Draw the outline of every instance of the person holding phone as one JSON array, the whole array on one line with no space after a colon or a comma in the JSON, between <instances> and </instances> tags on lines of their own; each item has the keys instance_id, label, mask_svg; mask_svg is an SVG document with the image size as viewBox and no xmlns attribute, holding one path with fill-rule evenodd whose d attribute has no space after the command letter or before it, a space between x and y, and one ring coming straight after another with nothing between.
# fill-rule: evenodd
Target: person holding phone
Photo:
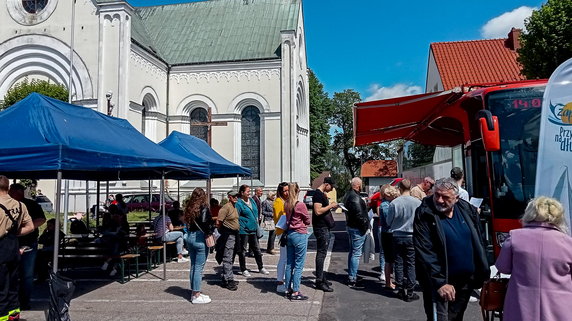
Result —
<instances>
[{"instance_id":1,"label":"person holding phone","mask_svg":"<svg viewBox=\"0 0 572 321\"><path fill-rule=\"evenodd\" d=\"M315 262L316 268L316 279L315 286L316 288L325 292L333 292L333 289L330 287L331 283L326 278L324 271L324 262L326 257L329 244L331 226L326 219L326 215L332 215L330 210L338 208L338 205L335 201L330 203L326 193L332 191L335 185L334 180L330 177L325 177L322 184L316 190L312 198L313 203L312 222L315 238L316 236L317 250Z\"/></svg>"}]
</instances>

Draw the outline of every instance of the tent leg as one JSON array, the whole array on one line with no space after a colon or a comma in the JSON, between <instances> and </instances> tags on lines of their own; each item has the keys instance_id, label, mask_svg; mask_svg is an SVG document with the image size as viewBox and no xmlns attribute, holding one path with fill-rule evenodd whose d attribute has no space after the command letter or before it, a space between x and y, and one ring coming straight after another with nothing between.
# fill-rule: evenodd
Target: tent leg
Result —
<instances>
[{"instance_id":1,"label":"tent leg","mask_svg":"<svg viewBox=\"0 0 572 321\"><path fill-rule=\"evenodd\" d=\"M69 180L66 179L65 181L64 188L64 212L63 229L64 233L68 234L67 233L68 211L69 211Z\"/></svg>"},{"instance_id":2,"label":"tent leg","mask_svg":"<svg viewBox=\"0 0 572 321\"><path fill-rule=\"evenodd\" d=\"M212 190L212 182L210 178L206 180L206 187L207 191L206 192L207 197L207 201L210 205L210 200L212 197L211 188Z\"/></svg>"},{"instance_id":3,"label":"tent leg","mask_svg":"<svg viewBox=\"0 0 572 321\"><path fill-rule=\"evenodd\" d=\"M90 220L90 216L89 201L89 181L86 181L86 212L87 220L86 218L88 230L90 227L90 223L89 225Z\"/></svg>"},{"instance_id":4,"label":"tent leg","mask_svg":"<svg viewBox=\"0 0 572 321\"><path fill-rule=\"evenodd\" d=\"M149 181L149 197L148 202L149 206L148 207L148 211L149 221L153 220L152 219L151 203L152 201L152 182L150 178Z\"/></svg>"},{"instance_id":5,"label":"tent leg","mask_svg":"<svg viewBox=\"0 0 572 321\"><path fill-rule=\"evenodd\" d=\"M163 171L160 186L160 202L162 214L163 225L164 229L166 225L166 214L164 200L164 183L165 177ZM163 240L163 280L166 280L166 262L167 251L166 244Z\"/></svg>"},{"instance_id":6,"label":"tent leg","mask_svg":"<svg viewBox=\"0 0 572 321\"><path fill-rule=\"evenodd\" d=\"M180 201L180 180L177 180L177 201L181 202Z\"/></svg>"},{"instance_id":7,"label":"tent leg","mask_svg":"<svg viewBox=\"0 0 572 321\"><path fill-rule=\"evenodd\" d=\"M96 205L95 210L96 224L96 228L99 227L99 213L100 195L100 183L99 179L96 183L97 194L96 195Z\"/></svg>"},{"instance_id":8,"label":"tent leg","mask_svg":"<svg viewBox=\"0 0 572 321\"><path fill-rule=\"evenodd\" d=\"M57 177L56 189L55 220L55 231L60 231L60 214L61 194L61 190L62 172L58 170ZM60 234L56 232L54 235L54 244L53 263L52 267L54 273L57 273L58 269L59 246L60 240L59 241Z\"/></svg>"}]
</instances>

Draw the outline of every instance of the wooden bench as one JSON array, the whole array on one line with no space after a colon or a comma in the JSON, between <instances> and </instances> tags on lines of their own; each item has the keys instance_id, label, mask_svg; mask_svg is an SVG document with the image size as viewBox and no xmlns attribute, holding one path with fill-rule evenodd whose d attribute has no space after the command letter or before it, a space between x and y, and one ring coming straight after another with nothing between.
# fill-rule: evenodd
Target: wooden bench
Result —
<instances>
[{"instance_id":1,"label":"wooden bench","mask_svg":"<svg viewBox=\"0 0 572 321\"><path fill-rule=\"evenodd\" d=\"M119 262L120 269L121 283L124 284L125 282L125 266L127 262L127 276L129 282L131 278L131 260L135 259L135 263L136 271L135 278L139 278L139 260L140 254L136 253L128 253L119 256L120 264Z\"/></svg>"}]
</instances>

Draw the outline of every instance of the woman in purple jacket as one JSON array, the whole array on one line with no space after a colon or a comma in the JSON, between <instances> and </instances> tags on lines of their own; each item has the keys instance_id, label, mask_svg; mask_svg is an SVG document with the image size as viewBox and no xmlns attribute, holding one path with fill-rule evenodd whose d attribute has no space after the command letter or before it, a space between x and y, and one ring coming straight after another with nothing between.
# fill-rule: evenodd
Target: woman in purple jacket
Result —
<instances>
[{"instance_id":1,"label":"woman in purple jacket","mask_svg":"<svg viewBox=\"0 0 572 321\"><path fill-rule=\"evenodd\" d=\"M499 272L511 275L504 305L504 321L511 321L555 321L572 319L572 239L567 233L567 228L562 205L554 199L546 197L539 197L529 203L522 218L523 228L511 231L510 236L504 243L496 263Z\"/></svg>"}]
</instances>

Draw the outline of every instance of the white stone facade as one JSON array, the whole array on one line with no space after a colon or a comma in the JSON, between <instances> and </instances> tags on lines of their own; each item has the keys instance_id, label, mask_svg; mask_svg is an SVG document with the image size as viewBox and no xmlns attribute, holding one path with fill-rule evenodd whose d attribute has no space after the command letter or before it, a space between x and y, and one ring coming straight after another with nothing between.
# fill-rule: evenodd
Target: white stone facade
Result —
<instances>
[{"instance_id":1,"label":"white stone facade","mask_svg":"<svg viewBox=\"0 0 572 321\"><path fill-rule=\"evenodd\" d=\"M260 112L260 178L253 183L267 190L275 189L280 181L297 181L303 189L310 187L309 152L309 114L308 83L303 14L300 8L297 29L281 31L281 58L236 62L195 64L171 66L133 42L131 36L131 18L135 10L124 1L99 3L94 0L77 0L75 5L74 44L72 83L72 100L76 103L106 113L108 108L107 94L112 92L113 116L124 118L153 141L159 142L172 131L190 132L190 113L197 108L211 108L214 121L227 121L227 126L213 127L213 148L226 158L236 163L241 164L241 111L248 106L255 106ZM47 79L68 86L70 59L72 1L48 0L45 8L37 14L30 14L23 10L21 0L6 0L0 7L0 98L17 82L25 78ZM237 184L237 179L215 179L213 183L213 191L226 191ZM112 191L134 191L147 184L133 182L114 184ZM72 193L85 193L85 187L73 185ZM194 186L195 182L180 182L186 186ZM44 194L51 188L43 187Z\"/></svg>"}]
</instances>

